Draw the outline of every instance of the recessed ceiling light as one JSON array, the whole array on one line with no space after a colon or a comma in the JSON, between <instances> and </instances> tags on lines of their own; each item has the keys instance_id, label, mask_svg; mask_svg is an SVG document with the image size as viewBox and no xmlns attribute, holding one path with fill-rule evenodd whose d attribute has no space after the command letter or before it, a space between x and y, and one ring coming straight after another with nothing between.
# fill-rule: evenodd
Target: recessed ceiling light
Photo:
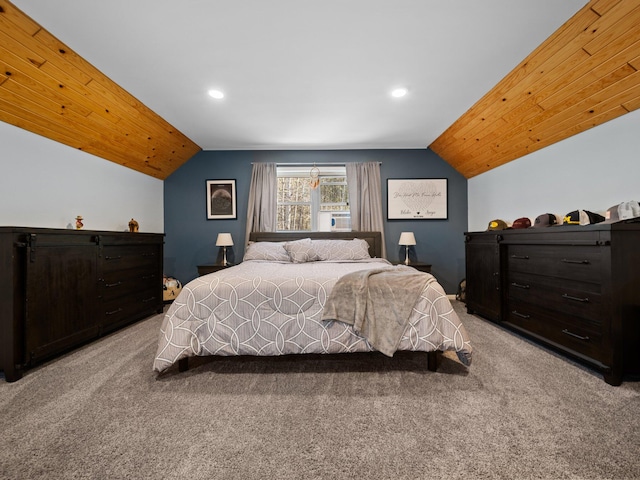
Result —
<instances>
[{"instance_id":1,"label":"recessed ceiling light","mask_svg":"<svg viewBox=\"0 0 640 480\"><path fill-rule=\"evenodd\" d=\"M224 93L218 90L213 89L208 91L208 94L212 97L216 99L221 99L224 97Z\"/></svg>"},{"instance_id":2,"label":"recessed ceiling light","mask_svg":"<svg viewBox=\"0 0 640 480\"><path fill-rule=\"evenodd\" d=\"M407 88L401 87L393 90L392 89L391 95L396 98L398 98L402 97L406 95L408 91Z\"/></svg>"}]
</instances>

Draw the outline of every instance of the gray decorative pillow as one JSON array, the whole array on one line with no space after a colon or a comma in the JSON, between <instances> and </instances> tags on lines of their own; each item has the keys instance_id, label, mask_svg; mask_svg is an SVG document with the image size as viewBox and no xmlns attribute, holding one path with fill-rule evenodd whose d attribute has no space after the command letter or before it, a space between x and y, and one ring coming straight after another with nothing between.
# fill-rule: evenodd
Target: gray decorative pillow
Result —
<instances>
[{"instance_id":1,"label":"gray decorative pillow","mask_svg":"<svg viewBox=\"0 0 640 480\"><path fill-rule=\"evenodd\" d=\"M253 242L248 245L243 258L243 261L252 260L264 260L278 262L284 262L291 263L291 259L284 247L284 242Z\"/></svg>"},{"instance_id":2,"label":"gray decorative pillow","mask_svg":"<svg viewBox=\"0 0 640 480\"><path fill-rule=\"evenodd\" d=\"M359 260L372 258L368 251L369 245L365 239L353 239L351 240L312 240L313 247L318 256L318 260Z\"/></svg>"},{"instance_id":3,"label":"gray decorative pillow","mask_svg":"<svg viewBox=\"0 0 640 480\"><path fill-rule=\"evenodd\" d=\"M284 248L287 252L294 263L302 263L315 261L318 259L310 238L309 238L284 243Z\"/></svg>"}]
</instances>

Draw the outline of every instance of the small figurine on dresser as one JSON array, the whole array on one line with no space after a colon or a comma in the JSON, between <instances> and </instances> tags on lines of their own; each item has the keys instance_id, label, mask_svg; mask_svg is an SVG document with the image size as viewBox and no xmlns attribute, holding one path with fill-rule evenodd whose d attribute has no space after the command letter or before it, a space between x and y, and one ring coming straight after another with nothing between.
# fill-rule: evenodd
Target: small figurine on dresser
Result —
<instances>
[{"instance_id":1,"label":"small figurine on dresser","mask_svg":"<svg viewBox=\"0 0 640 480\"><path fill-rule=\"evenodd\" d=\"M132 218L129 223L128 225L129 227L129 231L134 233L139 231L139 224L136 220Z\"/></svg>"},{"instance_id":2,"label":"small figurine on dresser","mask_svg":"<svg viewBox=\"0 0 640 480\"><path fill-rule=\"evenodd\" d=\"M75 219L75 221L76 229L79 230L83 228L83 221L82 223L83 217L80 215L78 215Z\"/></svg>"}]
</instances>

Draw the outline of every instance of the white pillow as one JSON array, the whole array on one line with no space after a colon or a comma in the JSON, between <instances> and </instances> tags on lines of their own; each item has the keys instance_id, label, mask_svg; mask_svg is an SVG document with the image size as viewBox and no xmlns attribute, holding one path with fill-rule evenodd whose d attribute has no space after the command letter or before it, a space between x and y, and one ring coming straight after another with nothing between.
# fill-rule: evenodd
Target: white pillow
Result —
<instances>
[{"instance_id":1,"label":"white pillow","mask_svg":"<svg viewBox=\"0 0 640 480\"><path fill-rule=\"evenodd\" d=\"M316 261L318 258L313 246L310 238L303 239L284 243L284 248L289 255L290 259L295 263L302 263Z\"/></svg>"},{"instance_id":2,"label":"white pillow","mask_svg":"<svg viewBox=\"0 0 640 480\"><path fill-rule=\"evenodd\" d=\"M248 245L243 258L243 261L252 260L264 260L278 262L284 262L291 263L291 259L284 247L284 242L253 242Z\"/></svg>"},{"instance_id":3,"label":"white pillow","mask_svg":"<svg viewBox=\"0 0 640 480\"><path fill-rule=\"evenodd\" d=\"M368 251L369 245L367 241L363 239L354 239L350 240L312 240L312 244L319 260L359 260L372 258Z\"/></svg>"}]
</instances>

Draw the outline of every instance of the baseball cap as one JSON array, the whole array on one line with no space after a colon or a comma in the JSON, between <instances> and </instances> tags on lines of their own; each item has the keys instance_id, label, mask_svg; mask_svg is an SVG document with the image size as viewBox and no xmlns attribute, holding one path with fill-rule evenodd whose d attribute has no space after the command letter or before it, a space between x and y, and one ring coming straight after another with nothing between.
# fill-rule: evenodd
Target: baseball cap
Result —
<instances>
[{"instance_id":1,"label":"baseball cap","mask_svg":"<svg viewBox=\"0 0 640 480\"><path fill-rule=\"evenodd\" d=\"M590 211L584 210L575 210L566 214L563 220L563 225L586 225L599 223L604 221L605 217L599 214Z\"/></svg>"},{"instance_id":2,"label":"baseball cap","mask_svg":"<svg viewBox=\"0 0 640 480\"><path fill-rule=\"evenodd\" d=\"M558 220L555 214L550 213L546 213L538 216L535 220L533 226L535 228L547 227L559 224L558 223Z\"/></svg>"},{"instance_id":3,"label":"baseball cap","mask_svg":"<svg viewBox=\"0 0 640 480\"><path fill-rule=\"evenodd\" d=\"M489 222L487 230L503 230L508 228L508 226L506 222L502 220L498 219L496 219Z\"/></svg>"},{"instance_id":4,"label":"baseball cap","mask_svg":"<svg viewBox=\"0 0 640 480\"><path fill-rule=\"evenodd\" d=\"M613 223L624 220L640 217L640 204L636 201L632 200L615 205L609 208L605 214L605 219L604 223Z\"/></svg>"},{"instance_id":5,"label":"baseball cap","mask_svg":"<svg viewBox=\"0 0 640 480\"><path fill-rule=\"evenodd\" d=\"M521 217L521 218L516 219L513 223L511 228L516 229L522 229L531 227L531 222L529 218L525 217Z\"/></svg>"}]
</instances>

